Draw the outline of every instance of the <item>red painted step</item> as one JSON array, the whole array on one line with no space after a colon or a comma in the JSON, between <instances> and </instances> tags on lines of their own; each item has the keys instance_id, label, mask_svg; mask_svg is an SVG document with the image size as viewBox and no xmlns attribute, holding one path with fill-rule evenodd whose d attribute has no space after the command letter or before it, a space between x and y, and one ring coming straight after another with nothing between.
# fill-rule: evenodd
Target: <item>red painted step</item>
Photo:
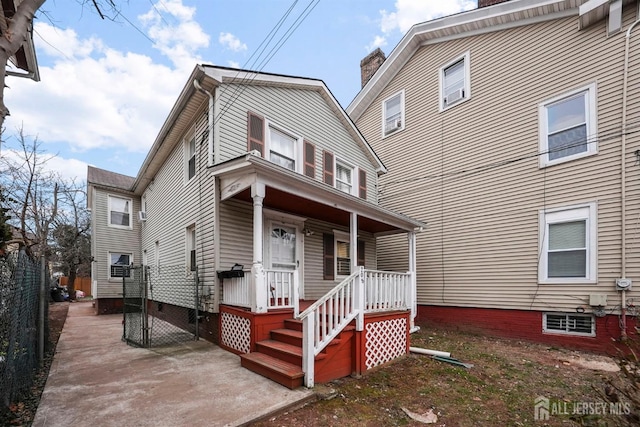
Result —
<instances>
[{"instance_id":1,"label":"red painted step","mask_svg":"<svg viewBox=\"0 0 640 427\"><path fill-rule=\"evenodd\" d=\"M303 386L304 374L301 367L262 353L255 352L240 355L241 361L241 366L277 382L282 385L292 389Z\"/></svg>"}]
</instances>

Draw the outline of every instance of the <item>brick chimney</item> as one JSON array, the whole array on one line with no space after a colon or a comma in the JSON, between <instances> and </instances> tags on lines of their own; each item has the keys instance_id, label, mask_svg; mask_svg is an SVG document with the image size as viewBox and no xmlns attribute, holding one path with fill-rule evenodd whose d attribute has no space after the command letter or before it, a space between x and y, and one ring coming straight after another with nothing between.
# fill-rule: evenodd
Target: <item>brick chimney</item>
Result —
<instances>
[{"instance_id":1,"label":"brick chimney","mask_svg":"<svg viewBox=\"0 0 640 427\"><path fill-rule=\"evenodd\" d=\"M376 48L375 50L362 59L360 63L361 71L361 84L363 88L366 84L379 68L386 59L385 55L380 48Z\"/></svg>"},{"instance_id":2,"label":"brick chimney","mask_svg":"<svg viewBox=\"0 0 640 427\"><path fill-rule=\"evenodd\" d=\"M481 8L494 5L496 4L503 3L510 0L478 0L478 8Z\"/></svg>"}]
</instances>

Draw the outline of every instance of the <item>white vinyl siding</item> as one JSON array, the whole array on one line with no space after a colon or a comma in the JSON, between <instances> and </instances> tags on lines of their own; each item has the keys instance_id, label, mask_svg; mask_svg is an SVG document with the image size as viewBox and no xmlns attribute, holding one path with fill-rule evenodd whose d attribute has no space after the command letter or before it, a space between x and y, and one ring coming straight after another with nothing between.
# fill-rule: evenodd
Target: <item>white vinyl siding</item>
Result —
<instances>
[{"instance_id":1,"label":"white vinyl siding","mask_svg":"<svg viewBox=\"0 0 640 427\"><path fill-rule=\"evenodd\" d=\"M382 103L382 133L383 137L391 134L403 130L405 126L404 113L404 90L399 92L386 99Z\"/></svg>"},{"instance_id":2,"label":"white vinyl siding","mask_svg":"<svg viewBox=\"0 0 640 427\"><path fill-rule=\"evenodd\" d=\"M570 92L541 103L539 107L540 135L540 167L549 166L597 153L596 94L596 84L590 85Z\"/></svg>"},{"instance_id":3,"label":"white vinyl siding","mask_svg":"<svg viewBox=\"0 0 640 427\"><path fill-rule=\"evenodd\" d=\"M595 336L595 320L593 315L585 314L550 313L549 313L544 313L543 320L543 332L548 333L552 333L585 336Z\"/></svg>"},{"instance_id":4,"label":"white vinyl siding","mask_svg":"<svg viewBox=\"0 0 640 427\"><path fill-rule=\"evenodd\" d=\"M128 198L124 198L111 195L108 196L109 221L108 224L111 227L117 228L132 229L132 200Z\"/></svg>"},{"instance_id":5,"label":"white vinyl siding","mask_svg":"<svg viewBox=\"0 0 640 427\"><path fill-rule=\"evenodd\" d=\"M547 211L540 211L540 236L541 248L539 272L539 283L559 284L566 283L595 283L597 279L596 274L597 247L596 238L597 229L596 208L595 202L587 205Z\"/></svg>"},{"instance_id":6,"label":"white vinyl siding","mask_svg":"<svg viewBox=\"0 0 640 427\"><path fill-rule=\"evenodd\" d=\"M448 63L440 69L440 111L444 110L460 103L466 100L470 99L471 94L470 83L470 54L467 52Z\"/></svg>"}]
</instances>

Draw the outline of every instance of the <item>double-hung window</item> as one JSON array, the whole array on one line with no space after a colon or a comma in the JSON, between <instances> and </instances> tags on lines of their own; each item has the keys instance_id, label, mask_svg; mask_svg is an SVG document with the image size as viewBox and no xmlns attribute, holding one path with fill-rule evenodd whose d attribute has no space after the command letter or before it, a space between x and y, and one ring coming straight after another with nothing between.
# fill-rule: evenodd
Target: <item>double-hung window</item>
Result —
<instances>
[{"instance_id":1,"label":"double-hung window","mask_svg":"<svg viewBox=\"0 0 640 427\"><path fill-rule=\"evenodd\" d=\"M597 243L596 207L595 202L585 205L540 212L540 259L538 276L540 283L596 283Z\"/></svg>"},{"instance_id":2,"label":"double-hung window","mask_svg":"<svg viewBox=\"0 0 640 427\"><path fill-rule=\"evenodd\" d=\"M596 136L597 132L596 115L596 85L592 84L544 102L539 105L540 140L540 167L548 166L597 153Z\"/></svg>"},{"instance_id":3,"label":"double-hung window","mask_svg":"<svg viewBox=\"0 0 640 427\"><path fill-rule=\"evenodd\" d=\"M440 109L441 111L458 104L470 98L471 94L470 83L470 54L467 52L462 55L452 60L440 69Z\"/></svg>"},{"instance_id":4,"label":"double-hung window","mask_svg":"<svg viewBox=\"0 0 640 427\"><path fill-rule=\"evenodd\" d=\"M295 137L270 125L269 128L269 158L272 162L284 167L296 171L296 158L298 138Z\"/></svg>"},{"instance_id":5,"label":"double-hung window","mask_svg":"<svg viewBox=\"0 0 640 427\"><path fill-rule=\"evenodd\" d=\"M336 160L336 166L335 187L339 190L349 194L353 194L354 185L353 181L354 177L354 167L347 164L339 160Z\"/></svg>"},{"instance_id":6,"label":"double-hung window","mask_svg":"<svg viewBox=\"0 0 640 427\"><path fill-rule=\"evenodd\" d=\"M132 213L132 199L108 195L108 204L109 214L108 223L109 227L131 229L132 227L132 223L131 219Z\"/></svg>"},{"instance_id":7,"label":"double-hung window","mask_svg":"<svg viewBox=\"0 0 640 427\"><path fill-rule=\"evenodd\" d=\"M109 271L109 279L116 279L124 277L130 277L130 271L129 266L132 265L133 259L133 255L130 253L116 253L110 252L109 255L110 264Z\"/></svg>"},{"instance_id":8,"label":"double-hung window","mask_svg":"<svg viewBox=\"0 0 640 427\"><path fill-rule=\"evenodd\" d=\"M187 251L189 270L191 271L195 271L197 266L196 259L196 230L195 225L191 225L193 226L188 227L186 236L187 246Z\"/></svg>"},{"instance_id":9,"label":"double-hung window","mask_svg":"<svg viewBox=\"0 0 640 427\"><path fill-rule=\"evenodd\" d=\"M383 127L383 137L404 129L404 89L383 101L382 111L383 115L382 119Z\"/></svg>"},{"instance_id":10,"label":"double-hung window","mask_svg":"<svg viewBox=\"0 0 640 427\"><path fill-rule=\"evenodd\" d=\"M186 166L185 164L187 182L191 180L195 176L196 170L196 143L195 137L186 142L185 143L185 154Z\"/></svg>"},{"instance_id":11,"label":"double-hung window","mask_svg":"<svg viewBox=\"0 0 640 427\"><path fill-rule=\"evenodd\" d=\"M335 243L336 251L335 249L336 259L336 276L349 276L351 273L351 259L350 244L348 236L343 236L337 233Z\"/></svg>"}]
</instances>

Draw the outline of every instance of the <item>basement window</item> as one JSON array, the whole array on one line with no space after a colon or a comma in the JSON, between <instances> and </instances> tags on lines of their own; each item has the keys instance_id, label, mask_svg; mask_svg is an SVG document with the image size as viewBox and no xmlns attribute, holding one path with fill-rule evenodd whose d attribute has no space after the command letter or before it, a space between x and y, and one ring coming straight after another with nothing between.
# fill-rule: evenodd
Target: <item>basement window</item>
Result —
<instances>
[{"instance_id":1,"label":"basement window","mask_svg":"<svg viewBox=\"0 0 640 427\"><path fill-rule=\"evenodd\" d=\"M548 333L553 333L584 336L595 336L595 320L593 315L585 314L550 313L549 313L544 313L543 320L543 332Z\"/></svg>"}]
</instances>

